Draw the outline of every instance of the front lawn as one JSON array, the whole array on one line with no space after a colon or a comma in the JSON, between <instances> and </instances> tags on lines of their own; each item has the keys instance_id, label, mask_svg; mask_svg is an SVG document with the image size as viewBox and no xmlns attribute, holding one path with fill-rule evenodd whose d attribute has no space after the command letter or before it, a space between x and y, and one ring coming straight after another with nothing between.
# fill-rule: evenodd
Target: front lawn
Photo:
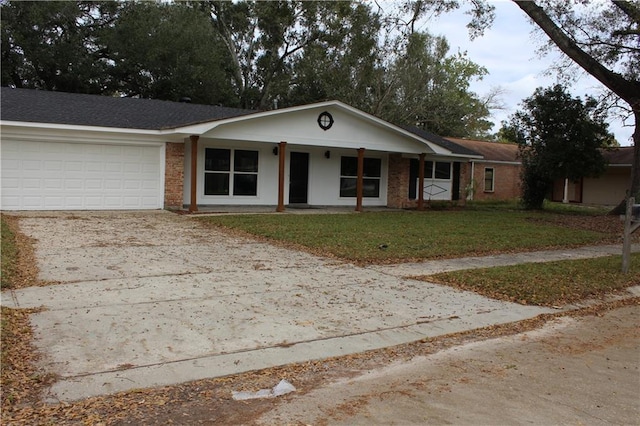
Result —
<instances>
[{"instance_id":1,"label":"front lawn","mask_svg":"<svg viewBox=\"0 0 640 426\"><path fill-rule=\"evenodd\" d=\"M39 309L13 309L2 306L0 316L0 327L1 347L0 360L0 386L2 390L0 406L3 416L23 403L37 400L40 396L41 391L51 382L53 376L45 374L38 370L36 362L39 356L32 343L33 334L29 320L31 314ZM19 257L25 253L20 251L18 241L19 232L15 219L2 215L0 220L1 224L1 248L0 252L2 271L1 279L2 289L13 288L17 287L16 283L25 282L32 282L19 267L20 261Z\"/></svg>"},{"instance_id":2,"label":"front lawn","mask_svg":"<svg viewBox=\"0 0 640 426\"><path fill-rule=\"evenodd\" d=\"M513 301L518 303L550 306L567 304L623 289L630 286L640 284L640 253L632 254L630 271L627 275L621 272L621 255L589 259L537 263L450 272L418 278L426 281L449 285L466 290L470 290L492 298Z\"/></svg>"},{"instance_id":3,"label":"front lawn","mask_svg":"<svg viewBox=\"0 0 640 426\"><path fill-rule=\"evenodd\" d=\"M575 215L576 228L572 226L574 216L570 216L551 213L498 209L466 209L438 211L367 212L358 214L282 214L213 216L199 218L212 225L237 230L275 241L302 247L317 253L330 255L350 261L362 263L386 263L405 262L439 258L447 258L578 246L610 242L621 234L612 233L610 229L596 225L588 229L581 229L577 226L587 220L605 220L618 225L619 220L608 217L593 218Z\"/></svg>"},{"instance_id":4,"label":"front lawn","mask_svg":"<svg viewBox=\"0 0 640 426\"><path fill-rule=\"evenodd\" d=\"M10 288L15 275L15 270L17 263L18 251L15 237L8 220L4 215L0 216L1 232L1 240L0 255L1 261L0 284L0 288L5 289Z\"/></svg>"}]
</instances>

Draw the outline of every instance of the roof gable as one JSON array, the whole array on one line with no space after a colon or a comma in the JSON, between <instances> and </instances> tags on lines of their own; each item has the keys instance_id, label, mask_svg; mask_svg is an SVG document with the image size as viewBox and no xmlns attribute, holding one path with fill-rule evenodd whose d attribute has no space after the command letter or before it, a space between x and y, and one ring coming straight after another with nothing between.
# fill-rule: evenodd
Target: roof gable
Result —
<instances>
[{"instance_id":1,"label":"roof gable","mask_svg":"<svg viewBox=\"0 0 640 426\"><path fill-rule=\"evenodd\" d=\"M247 116L237 117L211 123L205 123L180 130L185 131L191 130L205 138L234 139L276 143L282 141L300 145L354 148L364 147L368 149L393 152L412 153L416 154L425 152L449 155L451 152L427 139L417 136L376 117L337 101L327 101L318 103L263 112ZM324 129L320 126L319 117L328 113L332 121L330 127Z\"/></svg>"}]
</instances>

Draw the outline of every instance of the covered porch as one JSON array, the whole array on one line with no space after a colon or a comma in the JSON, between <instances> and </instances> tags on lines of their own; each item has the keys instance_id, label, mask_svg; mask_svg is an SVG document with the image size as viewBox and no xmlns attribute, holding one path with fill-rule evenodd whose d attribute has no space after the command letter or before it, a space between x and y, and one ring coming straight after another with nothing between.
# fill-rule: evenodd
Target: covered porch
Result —
<instances>
[{"instance_id":1,"label":"covered porch","mask_svg":"<svg viewBox=\"0 0 640 426\"><path fill-rule=\"evenodd\" d=\"M364 207L403 207L396 202L399 176L392 159L397 157L412 158L420 165L417 169L424 171L425 158L450 157L451 151L418 136L339 102L326 102L318 104L253 114L196 126L181 131L194 130L185 140L183 158L183 187L182 207L194 213L204 209L215 210L220 206L257 206L281 212L288 208L300 208L328 206L354 209L361 212ZM424 175L417 177L417 208L424 207Z\"/></svg>"}]
</instances>

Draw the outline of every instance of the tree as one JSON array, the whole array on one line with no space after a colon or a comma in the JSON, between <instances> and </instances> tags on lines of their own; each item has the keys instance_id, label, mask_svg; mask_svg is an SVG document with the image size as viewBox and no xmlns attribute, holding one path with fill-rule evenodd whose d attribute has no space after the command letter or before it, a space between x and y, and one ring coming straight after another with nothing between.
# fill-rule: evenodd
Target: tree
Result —
<instances>
[{"instance_id":1,"label":"tree","mask_svg":"<svg viewBox=\"0 0 640 426\"><path fill-rule=\"evenodd\" d=\"M634 152L629 195L640 199L640 49L637 44L640 37L640 4L637 0L631 1L613 0L607 3L588 2L582 6L578 4L548 1L539 2L514 0L517 5L535 22L556 46L574 62L599 81L608 89L625 102L635 121L635 129L633 134ZM623 208L624 200L616 210Z\"/></svg>"},{"instance_id":2,"label":"tree","mask_svg":"<svg viewBox=\"0 0 640 426\"><path fill-rule=\"evenodd\" d=\"M2 3L2 85L19 87L87 93L103 93L108 80L108 62L104 48L100 41L101 33L112 24L114 14L118 7L118 3L107 1L54 2L23 2L15 1Z\"/></svg>"},{"instance_id":3,"label":"tree","mask_svg":"<svg viewBox=\"0 0 640 426\"><path fill-rule=\"evenodd\" d=\"M608 125L605 121L606 117L598 107L597 100L588 97L585 102L579 98L573 98L560 84L550 88L538 88L531 97L523 101L524 111L518 111L513 115L508 123L504 123L501 134L510 138L519 144L519 152L523 167L522 176L523 202L526 208L537 209L542 208L544 199L556 179L578 180L583 177L596 177L604 171L605 163L600 149L610 147L614 141L614 136L607 131Z\"/></svg>"},{"instance_id":4,"label":"tree","mask_svg":"<svg viewBox=\"0 0 640 426\"><path fill-rule=\"evenodd\" d=\"M323 30L323 36L306 46L302 54L292 62L292 76L288 91L281 93L278 104L284 106L298 105L331 99L336 99L368 112L374 113L379 90L384 71L381 59L383 52L379 44L379 36L381 25L378 15L373 13L368 5L354 2L341 2L336 4L335 13L344 16L348 16L348 24L345 28L346 20L337 18L328 21Z\"/></svg>"},{"instance_id":5,"label":"tree","mask_svg":"<svg viewBox=\"0 0 640 426\"><path fill-rule=\"evenodd\" d=\"M366 20L361 19L363 12L371 11L368 6L352 2L294 1L248 2L207 1L194 3L210 14L212 24L222 39L229 53L233 80L236 92L242 106L248 108L266 109L270 108L287 93L290 86L297 84L293 69L309 48L312 50L326 44L329 52L362 33L369 34Z\"/></svg>"},{"instance_id":6,"label":"tree","mask_svg":"<svg viewBox=\"0 0 640 426\"><path fill-rule=\"evenodd\" d=\"M225 65L229 62L228 54L220 38L211 26L207 15L182 3L164 4L145 2L129 2L123 4L115 24L101 39L107 48L114 91L127 96L177 101L186 96L196 103L235 106L240 103L234 94L229 71Z\"/></svg>"},{"instance_id":7,"label":"tree","mask_svg":"<svg viewBox=\"0 0 640 426\"><path fill-rule=\"evenodd\" d=\"M492 125L487 119L490 114L488 105L469 89L471 79L480 79L487 73L486 69L472 62L465 53L449 54L449 46L445 38L432 36L426 33L415 32L409 35L406 49L385 71L387 89L390 93L379 114L389 121L401 124L415 125L438 134L455 137L485 137Z\"/></svg>"}]
</instances>

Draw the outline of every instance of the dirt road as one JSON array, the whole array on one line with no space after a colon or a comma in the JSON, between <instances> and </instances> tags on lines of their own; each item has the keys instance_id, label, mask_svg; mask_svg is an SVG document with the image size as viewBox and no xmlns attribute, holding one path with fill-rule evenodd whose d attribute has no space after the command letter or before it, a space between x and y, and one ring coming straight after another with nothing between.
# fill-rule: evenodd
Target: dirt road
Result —
<instances>
[{"instance_id":1,"label":"dirt road","mask_svg":"<svg viewBox=\"0 0 640 426\"><path fill-rule=\"evenodd\" d=\"M258 424L308 424L312 425L405 424L613 424L640 425L640 305L618 308L601 316L562 317L535 331L458 346L431 356L418 358L409 363L397 364L350 379L341 380L303 395L290 397L286 402L277 405L258 420Z\"/></svg>"}]
</instances>

